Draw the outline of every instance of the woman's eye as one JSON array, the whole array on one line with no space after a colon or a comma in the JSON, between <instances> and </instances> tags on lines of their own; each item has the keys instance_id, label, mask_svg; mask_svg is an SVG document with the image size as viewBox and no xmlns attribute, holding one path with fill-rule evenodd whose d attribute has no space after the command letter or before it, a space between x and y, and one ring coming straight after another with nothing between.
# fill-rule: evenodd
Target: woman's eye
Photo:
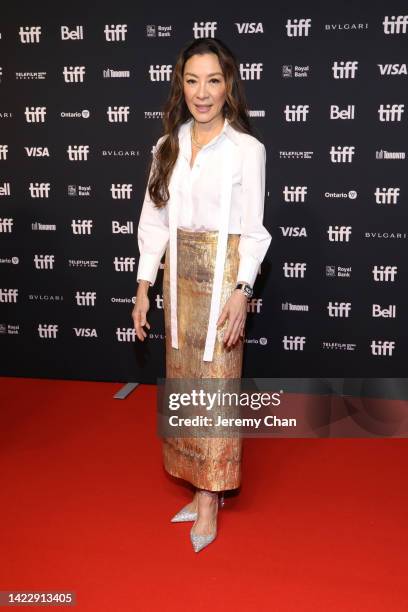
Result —
<instances>
[{"instance_id":1,"label":"woman's eye","mask_svg":"<svg viewBox=\"0 0 408 612\"><path fill-rule=\"evenodd\" d=\"M192 79L188 79L185 81L189 84L193 84L197 82L196 81ZM218 79L214 78L209 80L211 81L210 82L214 83L218 83L221 81Z\"/></svg>"}]
</instances>

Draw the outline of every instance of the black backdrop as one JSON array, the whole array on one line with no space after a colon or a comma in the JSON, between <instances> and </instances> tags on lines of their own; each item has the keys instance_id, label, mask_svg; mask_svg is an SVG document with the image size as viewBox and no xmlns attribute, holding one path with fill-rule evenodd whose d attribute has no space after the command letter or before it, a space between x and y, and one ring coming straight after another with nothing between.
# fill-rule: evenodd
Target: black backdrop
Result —
<instances>
[{"instance_id":1,"label":"black backdrop","mask_svg":"<svg viewBox=\"0 0 408 612\"><path fill-rule=\"evenodd\" d=\"M0 52L0 324L1 372L6 375L149 382L164 374L164 342L161 269L151 293L151 337L143 344L135 338L131 316L138 256L137 225L146 185L146 169L152 146L161 133L161 109L169 88L165 67L173 67L179 48L195 36L216 35L231 47L240 63L255 131L267 149L265 224L272 235L272 243L255 286L255 296L249 307L243 376L251 377L404 376L407 347L407 92L407 13L402 3L251 3L146 3L104 2L60 5L9 3L1 25Z\"/></svg>"}]
</instances>

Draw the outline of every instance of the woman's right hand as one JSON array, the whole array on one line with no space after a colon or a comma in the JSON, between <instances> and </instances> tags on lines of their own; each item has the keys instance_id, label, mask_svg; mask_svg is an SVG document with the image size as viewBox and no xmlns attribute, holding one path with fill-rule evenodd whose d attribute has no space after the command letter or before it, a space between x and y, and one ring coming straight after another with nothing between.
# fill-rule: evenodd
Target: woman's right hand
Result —
<instances>
[{"instance_id":1,"label":"woman's right hand","mask_svg":"<svg viewBox=\"0 0 408 612\"><path fill-rule=\"evenodd\" d=\"M150 325L147 320L146 315L150 307L150 302L147 293L147 288L140 285L138 288L136 296L136 301L132 312L132 316L137 336L139 340L143 341L147 335L146 331L142 328L145 326L150 330Z\"/></svg>"}]
</instances>

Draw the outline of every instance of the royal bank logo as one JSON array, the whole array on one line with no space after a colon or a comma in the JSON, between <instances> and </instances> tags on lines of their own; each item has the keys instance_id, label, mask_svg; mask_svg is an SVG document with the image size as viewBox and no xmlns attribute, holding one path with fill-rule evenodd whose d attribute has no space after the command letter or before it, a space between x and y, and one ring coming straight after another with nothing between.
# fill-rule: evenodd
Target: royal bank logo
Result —
<instances>
[{"instance_id":1,"label":"royal bank logo","mask_svg":"<svg viewBox=\"0 0 408 612\"><path fill-rule=\"evenodd\" d=\"M172 26L170 25L165 26L159 25L155 25L149 24L151 25L146 25L146 36L152 38L166 37L170 37L172 34Z\"/></svg>"},{"instance_id":2,"label":"royal bank logo","mask_svg":"<svg viewBox=\"0 0 408 612\"><path fill-rule=\"evenodd\" d=\"M310 66L286 65L282 65L282 78L303 78L309 76Z\"/></svg>"},{"instance_id":3,"label":"royal bank logo","mask_svg":"<svg viewBox=\"0 0 408 612\"><path fill-rule=\"evenodd\" d=\"M352 271L352 267L350 266L330 265L326 265L325 269L326 271L326 277L331 278L351 278Z\"/></svg>"}]
</instances>

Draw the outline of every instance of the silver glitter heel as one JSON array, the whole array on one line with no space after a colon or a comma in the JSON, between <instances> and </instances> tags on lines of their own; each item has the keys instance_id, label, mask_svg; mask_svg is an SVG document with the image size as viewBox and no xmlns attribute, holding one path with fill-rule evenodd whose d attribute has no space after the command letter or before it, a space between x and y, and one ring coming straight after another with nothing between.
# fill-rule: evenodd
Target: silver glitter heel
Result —
<instances>
[{"instance_id":1,"label":"silver glitter heel","mask_svg":"<svg viewBox=\"0 0 408 612\"><path fill-rule=\"evenodd\" d=\"M190 538L194 551L197 553L212 542L214 541L217 535L217 527L214 532L210 534L197 534L193 533L194 526L196 522L195 521L190 531ZM224 503L224 497L222 493L222 504L217 492L209 491L200 488L200 493L206 494L212 497L218 497L217 511L219 506L223 507Z\"/></svg>"},{"instance_id":2,"label":"silver glitter heel","mask_svg":"<svg viewBox=\"0 0 408 612\"><path fill-rule=\"evenodd\" d=\"M180 510L171 520L171 522L189 522L197 520L197 512L193 512L189 510L185 510L188 504ZM221 492L219 499L219 507L224 507L225 503L224 496L224 492Z\"/></svg>"}]
</instances>

